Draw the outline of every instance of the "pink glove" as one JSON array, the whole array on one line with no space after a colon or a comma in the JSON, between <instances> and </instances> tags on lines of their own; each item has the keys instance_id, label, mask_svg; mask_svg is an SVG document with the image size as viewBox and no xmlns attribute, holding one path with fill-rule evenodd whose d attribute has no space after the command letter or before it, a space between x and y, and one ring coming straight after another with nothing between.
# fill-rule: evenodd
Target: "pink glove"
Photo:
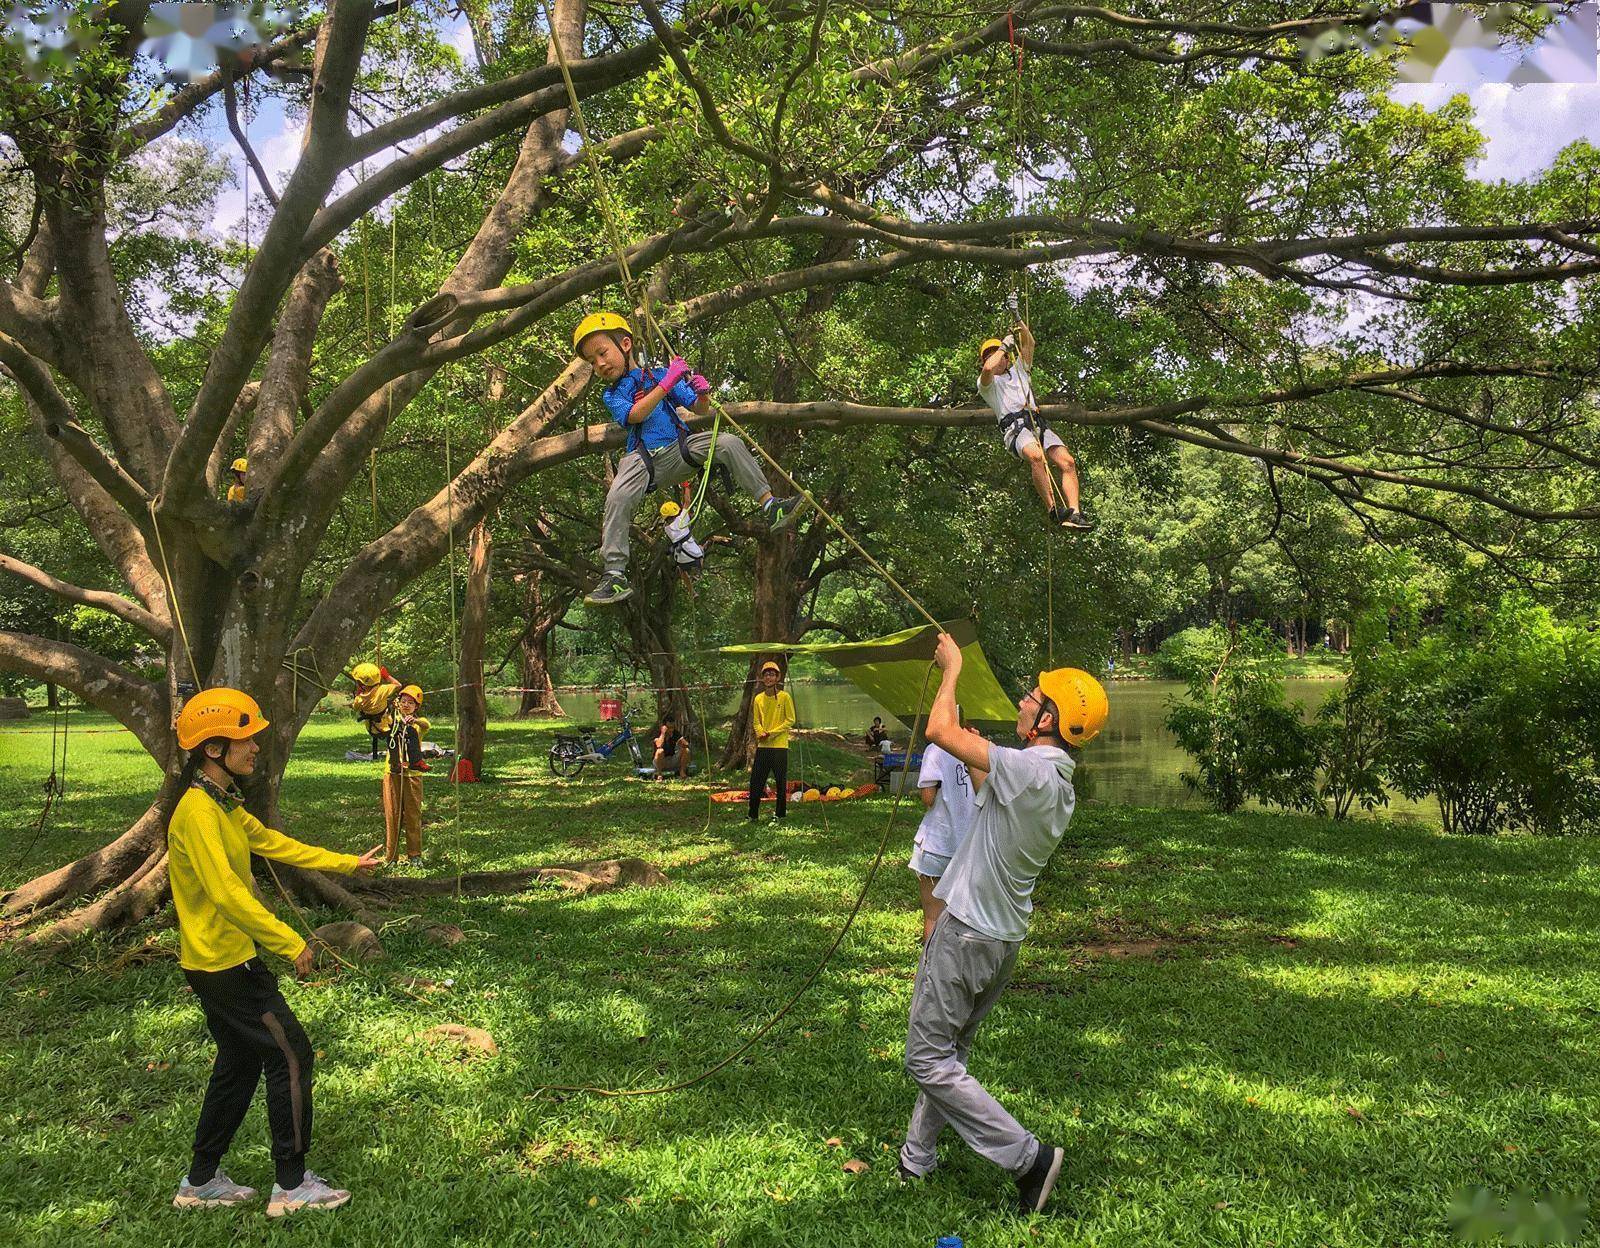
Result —
<instances>
[{"instance_id":1,"label":"pink glove","mask_svg":"<svg viewBox=\"0 0 1600 1248\"><path fill-rule=\"evenodd\" d=\"M689 364L681 357L673 356L659 382L660 386L669 391L689 373Z\"/></svg>"},{"instance_id":2,"label":"pink glove","mask_svg":"<svg viewBox=\"0 0 1600 1248\"><path fill-rule=\"evenodd\" d=\"M702 396L709 393L712 387L710 382L701 374L697 372L690 375L689 380L690 385L696 394Z\"/></svg>"}]
</instances>

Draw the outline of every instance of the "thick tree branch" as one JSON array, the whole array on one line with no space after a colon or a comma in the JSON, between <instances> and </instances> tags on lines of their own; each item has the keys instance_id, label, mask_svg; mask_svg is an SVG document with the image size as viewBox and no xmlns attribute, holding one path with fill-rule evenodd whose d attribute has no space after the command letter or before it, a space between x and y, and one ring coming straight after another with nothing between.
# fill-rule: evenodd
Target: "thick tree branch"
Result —
<instances>
[{"instance_id":1,"label":"thick tree branch","mask_svg":"<svg viewBox=\"0 0 1600 1248\"><path fill-rule=\"evenodd\" d=\"M337 259L331 251L324 249L310 259L296 278L280 316L263 374L248 442L248 456L259 481L276 462L294 435L295 419L308 390L313 349L326 306L342 284Z\"/></svg>"},{"instance_id":2,"label":"thick tree branch","mask_svg":"<svg viewBox=\"0 0 1600 1248\"><path fill-rule=\"evenodd\" d=\"M347 127L349 100L373 12L369 0L336 0L328 15L313 88L306 143L238 293L188 417L168 459L162 490L165 506L179 510L192 500L204 484L203 470L234 401L267 342L276 308L301 267L300 251L309 225L342 168L349 137Z\"/></svg>"},{"instance_id":3,"label":"thick tree branch","mask_svg":"<svg viewBox=\"0 0 1600 1248\"><path fill-rule=\"evenodd\" d=\"M171 641L171 626L126 597L106 591L86 589L61 580L39 568L0 552L0 570L68 601L108 612L139 629L165 646Z\"/></svg>"},{"instance_id":4,"label":"thick tree branch","mask_svg":"<svg viewBox=\"0 0 1600 1248\"><path fill-rule=\"evenodd\" d=\"M134 733L146 750L165 767L174 748L165 695L158 689L117 664L77 645L0 629L0 670L12 671L36 681L61 685L117 720Z\"/></svg>"}]
</instances>

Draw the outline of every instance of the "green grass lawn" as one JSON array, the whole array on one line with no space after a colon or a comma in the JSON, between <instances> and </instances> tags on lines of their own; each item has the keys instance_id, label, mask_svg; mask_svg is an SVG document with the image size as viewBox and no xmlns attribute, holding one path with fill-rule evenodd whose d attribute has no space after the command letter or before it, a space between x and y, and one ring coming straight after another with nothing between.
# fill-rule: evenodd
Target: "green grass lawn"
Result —
<instances>
[{"instance_id":1,"label":"green grass lawn","mask_svg":"<svg viewBox=\"0 0 1600 1248\"><path fill-rule=\"evenodd\" d=\"M1010 1183L949 1136L935 1180L902 1190L893 1159L913 1091L899 1064L919 926L906 820L850 939L793 1016L737 1066L685 1094L621 1101L540 1094L540 1083L658 1084L694 1072L736 1045L814 965L861 883L889 809L880 799L794 809L789 826L745 823L739 807L717 806L708 826L704 790L640 785L616 769L562 784L545 773L546 726L494 725L485 786L462 788L459 828L445 783L429 780L429 870L498 867L610 854L638 854L664 867L671 886L573 899L548 886L513 896L430 903L424 913L468 930L467 942L444 949L400 928L385 933L390 963L285 987L319 1051L315 1169L356 1192L348 1210L271 1225L261 1211L179 1213L169 1208L214 1050L173 960L174 932L78 947L62 963L38 964L1 951L0 1244L371 1244L927 1245L950 1232L972 1245L1361 1245L1451 1243L1445 1207L1462 1186L1588 1193L1600 1159L1596 868L1587 842L1450 839L1409 825L1085 807L1040 885L1035 926L1010 991L981 1034L973 1068L1031 1129L1070 1148L1056 1215L1025 1221L1007 1211ZM126 733L74 735L68 800L22 864L50 751L47 732L0 733L0 886L99 842L146 805L150 770ZM351 851L380 838L376 768L332 761L354 737L347 720L327 718L308 729L286 788L286 831ZM259 1101L226 1164L235 1178L263 1187L272 1180ZM469 1061L416 1035L447 1021L489 1029L500 1055ZM454 983L416 997L396 984L403 975ZM850 761L833 754L828 779L844 780ZM856 1177L840 1169L852 1157L872 1166Z\"/></svg>"}]
</instances>

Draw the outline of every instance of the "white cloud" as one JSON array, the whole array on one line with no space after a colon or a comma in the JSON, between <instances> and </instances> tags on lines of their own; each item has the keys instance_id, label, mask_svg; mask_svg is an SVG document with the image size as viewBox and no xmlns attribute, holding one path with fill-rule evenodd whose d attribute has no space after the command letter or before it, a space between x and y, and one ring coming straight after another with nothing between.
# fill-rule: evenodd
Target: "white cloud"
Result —
<instances>
[{"instance_id":1,"label":"white cloud","mask_svg":"<svg viewBox=\"0 0 1600 1248\"><path fill-rule=\"evenodd\" d=\"M1451 83L1403 84L1392 88L1390 97L1403 104L1419 103L1432 111L1465 89L1474 106L1477 127L1487 138L1486 152L1472 172L1484 180L1527 180L1548 168L1561 149L1582 137L1600 146L1600 85L1551 83L1516 86L1489 82L1466 88Z\"/></svg>"}]
</instances>

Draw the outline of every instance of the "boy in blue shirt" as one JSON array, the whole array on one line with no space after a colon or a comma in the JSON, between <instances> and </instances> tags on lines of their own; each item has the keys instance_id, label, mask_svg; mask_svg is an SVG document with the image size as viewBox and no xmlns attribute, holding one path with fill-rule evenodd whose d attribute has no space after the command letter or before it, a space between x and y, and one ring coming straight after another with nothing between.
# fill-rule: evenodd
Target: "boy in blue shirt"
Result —
<instances>
[{"instance_id":1,"label":"boy in blue shirt","mask_svg":"<svg viewBox=\"0 0 1600 1248\"><path fill-rule=\"evenodd\" d=\"M606 498L601 547L604 575L584 601L597 606L618 603L633 595L625 575L630 549L630 524L642 496L659 485L667 488L702 469L713 439L710 432L690 434L680 412L708 413L710 383L675 356L664 370L637 367L633 355L634 338L626 319L614 313L602 312L585 317L574 331L574 347L604 383L603 400L616 421L628 431L628 441ZM767 515L774 531L786 528L797 518L801 497L776 498L749 448L739 439L724 432L715 438L714 462L729 469L737 483L754 497Z\"/></svg>"}]
</instances>

